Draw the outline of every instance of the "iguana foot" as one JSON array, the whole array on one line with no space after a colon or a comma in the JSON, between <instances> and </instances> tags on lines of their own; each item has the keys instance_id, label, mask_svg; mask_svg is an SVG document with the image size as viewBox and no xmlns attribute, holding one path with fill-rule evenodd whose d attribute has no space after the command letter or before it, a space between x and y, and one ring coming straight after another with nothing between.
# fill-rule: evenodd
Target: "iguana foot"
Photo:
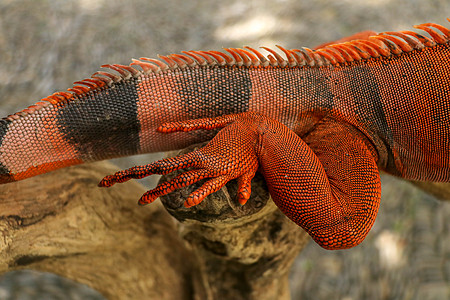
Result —
<instances>
[{"instance_id":1,"label":"iguana foot","mask_svg":"<svg viewBox=\"0 0 450 300\"><path fill-rule=\"evenodd\" d=\"M224 128L205 147L177 157L160 160L144 166L138 166L107 176L98 184L102 187L108 187L132 179L139 179L154 174L167 174L177 170L188 168L194 169L179 175L170 181L159 184L156 188L145 193L139 200L139 204L144 205L152 202L158 197L169 193L177 189L191 185L205 178L209 178L202 186L188 196L184 204L187 208L198 204L208 195L217 191L232 179L237 179L239 187L237 197L240 204L244 205L250 197L251 191L251 181L258 169L257 148L259 138L252 119L256 117L261 118L260 114L250 113L243 113L215 118L209 118L162 124L157 130L166 133L181 131L190 131L200 129L207 129Z\"/></svg>"}]
</instances>

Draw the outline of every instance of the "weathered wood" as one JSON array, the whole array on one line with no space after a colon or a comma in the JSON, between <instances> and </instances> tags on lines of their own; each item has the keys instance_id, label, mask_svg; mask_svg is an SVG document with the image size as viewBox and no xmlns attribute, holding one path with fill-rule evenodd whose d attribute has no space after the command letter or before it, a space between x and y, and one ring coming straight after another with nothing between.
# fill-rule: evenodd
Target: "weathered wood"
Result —
<instances>
[{"instance_id":1,"label":"weathered wood","mask_svg":"<svg viewBox=\"0 0 450 300\"><path fill-rule=\"evenodd\" d=\"M146 207L140 207L135 204L145 190L142 186L133 181L105 189L96 188L99 179L118 169L106 163L98 163L68 168L19 182L0 186L0 273L25 268L55 273L93 287L109 299L289 299L288 275L292 261L309 239L306 233L284 216L269 199L263 178L259 177L253 181L252 199L244 206L240 206L235 199L236 183L231 181L225 188L209 197L196 207L188 209L179 208L184 198L195 187L188 187L163 198L166 208L182 223L177 223L164 209L160 203L154 203Z\"/></svg>"},{"instance_id":2,"label":"weathered wood","mask_svg":"<svg viewBox=\"0 0 450 300\"><path fill-rule=\"evenodd\" d=\"M179 253L188 251L176 232L174 222L161 205L157 204L144 208L136 206L136 201L145 190L137 182L132 182L108 189L96 188L99 179L117 169L105 163L98 163L64 169L23 181L0 186L0 272L25 268L55 273L93 287L109 299L190 299L192 293L189 275L192 268L191 260L187 260Z\"/></svg>"}]
</instances>

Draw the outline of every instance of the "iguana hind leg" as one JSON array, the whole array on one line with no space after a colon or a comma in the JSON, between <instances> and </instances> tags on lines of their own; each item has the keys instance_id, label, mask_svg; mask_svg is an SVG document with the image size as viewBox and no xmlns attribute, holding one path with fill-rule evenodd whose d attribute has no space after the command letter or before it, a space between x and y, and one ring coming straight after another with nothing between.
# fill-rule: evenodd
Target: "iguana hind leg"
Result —
<instances>
[{"instance_id":1,"label":"iguana hind leg","mask_svg":"<svg viewBox=\"0 0 450 300\"><path fill-rule=\"evenodd\" d=\"M380 195L380 183L376 160L376 154L363 134L348 123L330 120L320 124L305 138L309 145L291 130L281 123L258 113L248 112L234 115L164 124L158 129L163 132L186 131L205 129L223 128L206 146L190 153L173 158L164 159L145 166L135 167L106 177L101 181L100 186L110 186L116 183L153 174L164 174L189 167L194 169L184 173L146 193L140 200L140 204L150 203L159 196L206 178L206 182L186 199L185 206L189 207L198 204L208 195L218 190L232 179L238 179L238 201L243 204L250 198L250 182L258 168L264 175L271 195L278 207L292 220L307 231L320 246L329 249L339 249L353 247L362 241L372 226L378 210Z\"/></svg>"}]
</instances>

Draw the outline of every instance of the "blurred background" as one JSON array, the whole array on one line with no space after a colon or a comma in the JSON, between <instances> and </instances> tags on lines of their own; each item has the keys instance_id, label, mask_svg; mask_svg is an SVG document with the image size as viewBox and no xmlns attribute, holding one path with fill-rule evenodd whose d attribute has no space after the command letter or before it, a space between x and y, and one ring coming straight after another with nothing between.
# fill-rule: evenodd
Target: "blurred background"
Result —
<instances>
[{"instance_id":1,"label":"blurred background","mask_svg":"<svg viewBox=\"0 0 450 300\"><path fill-rule=\"evenodd\" d=\"M310 47L368 29L379 31L411 29L412 25L428 22L435 22L450 27L446 19L450 14L450 0L369 0L363 1L339 0L233 0L223 1L201 0L131 0L127 1L109 0L0 0L0 116L5 116L25 107L53 93L70 87L72 82L88 77L106 63L128 64L131 58L152 57L187 50L219 50L223 47L282 45L287 48ZM408 183L389 176L383 176L383 196L378 218L372 231L362 245L347 251L326 251L311 242L299 256L293 266L290 284L293 299L450 299L450 202L439 202ZM0 275L0 299L103 299L98 293L86 287L56 276L32 271L21 271ZM123 168L154 161L156 155L143 155L113 161ZM145 182L150 186L155 183Z\"/></svg>"}]
</instances>

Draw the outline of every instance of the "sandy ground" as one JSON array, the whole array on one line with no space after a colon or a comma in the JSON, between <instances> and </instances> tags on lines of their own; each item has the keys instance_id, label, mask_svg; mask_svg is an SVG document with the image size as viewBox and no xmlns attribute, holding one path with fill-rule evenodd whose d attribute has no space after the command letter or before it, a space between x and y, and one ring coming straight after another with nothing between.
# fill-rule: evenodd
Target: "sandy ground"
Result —
<instances>
[{"instance_id":1,"label":"sandy ground","mask_svg":"<svg viewBox=\"0 0 450 300\"><path fill-rule=\"evenodd\" d=\"M450 16L450 1L446 0L395 0L340 1L324 0L306 1L290 0L206 1L155 0L145 1L84 0L56 1L32 0L24 1L0 0L0 116L12 113L58 90L64 90L74 81L87 77L105 63L129 63L131 58L196 49L208 50L247 45L257 47L262 45L272 47L277 44L290 48L309 47L367 29L379 31L410 29L412 25L426 22L447 23L445 19ZM329 252L312 243L300 254L293 268L291 278L292 299L450 299L450 203L439 202L407 183L384 175L382 204L377 222L365 242L352 250ZM0 277L0 299L102 299L95 291L69 283L55 276L21 272ZM122 167L154 160L155 155L145 155L125 160L114 160Z\"/></svg>"}]
</instances>

